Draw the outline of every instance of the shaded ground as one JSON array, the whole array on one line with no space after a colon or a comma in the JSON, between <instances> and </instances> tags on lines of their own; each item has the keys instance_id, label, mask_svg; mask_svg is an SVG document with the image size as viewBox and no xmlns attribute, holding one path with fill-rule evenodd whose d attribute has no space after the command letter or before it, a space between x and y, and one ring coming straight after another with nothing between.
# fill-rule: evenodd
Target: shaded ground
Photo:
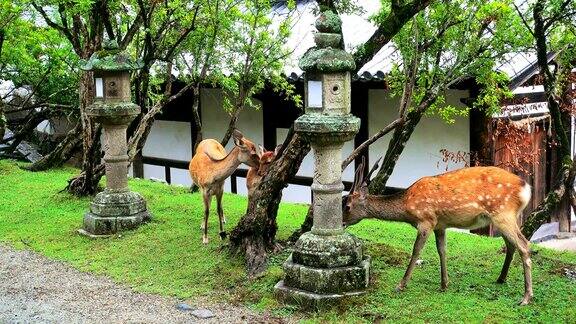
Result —
<instances>
[{"instance_id":1,"label":"shaded ground","mask_svg":"<svg viewBox=\"0 0 576 324\"><path fill-rule=\"evenodd\" d=\"M182 301L177 299L142 293L117 285L107 278L84 273L60 262L50 260L44 257L28 251L17 251L5 246L0 245L0 322L43 322L60 323L83 322L114 322L183 323L199 321L188 311L179 311L175 306ZM279 321L278 319L255 315L244 308L227 305L199 305L188 302L189 306L209 308L215 316L206 322L260 322Z\"/></svg>"}]
</instances>

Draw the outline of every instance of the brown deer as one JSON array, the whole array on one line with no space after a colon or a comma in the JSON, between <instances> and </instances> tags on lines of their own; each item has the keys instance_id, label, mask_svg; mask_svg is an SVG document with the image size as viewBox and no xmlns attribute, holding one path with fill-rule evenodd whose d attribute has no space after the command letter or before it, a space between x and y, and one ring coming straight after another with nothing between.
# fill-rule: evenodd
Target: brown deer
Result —
<instances>
[{"instance_id":1,"label":"brown deer","mask_svg":"<svg viewBox=\"0 0 576 324\"><path fill-rule=\"evenodd\" d=\"M282 145L278 145L274 151L265 151L261 146L261 152L263 152L260 158L258 167L250 167L250 168L247 174L246 183L249 197L251 196L263 177L267 172L270 165L274 160L281 146Z\"/></svg>"},{"instance_id":2,"label":"brown deer","mask_svg":"<svg viewBox=\"0 0 576 324\"><path fill-rule=\"evenodd\" d=\"M529 304L533 297L529 243L521 232L517 222L519 216L531 198L531 190L529 185L516 175L496 167L475 167L465 168L435 176L421 178L405 190L395 194L383 196L368 194L368 186L371 173L377 168L377 163L363 181L364 160L356 173L353 189L344 202L343 224L347 226L357 223L362 219L371 218L409 223L417 229L417 237L408 267L396 290L400 291L404 289L409 281L420 252L430 233L434 230L437 250L440 257L441 279L441 289L445 290L448 285L445 248L446 244L446 228L475 229L491 224L501 233L507 247L505 260L497 284L505 282L515 249L519 251L523 263L525 288L521 305Z\"/></svg>"},{"instance_id":3,"label":"brown deer","mask_svg":"<svg viewBox=\"0 0 576 324\"><path fill-rule=\"evenodd\" d=\"M202 194L204 205L204 218L202 226L203 232L203 243L207 244L209 241L207 233L208 229L208 219L210 206L213 194L217 200L217 210L219 218L220 232L220 236L223 240L226 236L223 225L226 221L223 213L222 204L222 199L224 182L237 168L242 163L252 167L257 166L260 158L258 147L251 141L245 138L239 130L234 130L233 135L235 146L227 155L225 148L218 141L211 139L207 139L200 142L197 147L195 154L189 164L189 169L192 179L196 185L198 185Z\"/></svg>"}]
</instances>

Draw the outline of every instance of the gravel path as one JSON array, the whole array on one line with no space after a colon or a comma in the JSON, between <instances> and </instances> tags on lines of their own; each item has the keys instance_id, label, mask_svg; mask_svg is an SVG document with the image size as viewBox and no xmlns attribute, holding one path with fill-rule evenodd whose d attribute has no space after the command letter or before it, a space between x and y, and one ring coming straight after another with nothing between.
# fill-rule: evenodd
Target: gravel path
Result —
<instances>
[{"instance_id":1,"label":"gravel path","mask_svg":"<svg viewBox=\"0 0 576 324\"><path fill-rule=\"evenodd\" d=\"M29 251L20 251L0 245L0 323L119 323L184 323L201 321L218 323L259 322L281 322L281 319L257 315L244 308L230 305L215 305L187 302L194 308L207 308L216 316L207 320L200 320L193 316L191 311L181 311L175 307L182 301L172 298L135 292L129 288L116 284L108 278L81 272L61 262L53 261Z\"/></svg>"}]
</instances>

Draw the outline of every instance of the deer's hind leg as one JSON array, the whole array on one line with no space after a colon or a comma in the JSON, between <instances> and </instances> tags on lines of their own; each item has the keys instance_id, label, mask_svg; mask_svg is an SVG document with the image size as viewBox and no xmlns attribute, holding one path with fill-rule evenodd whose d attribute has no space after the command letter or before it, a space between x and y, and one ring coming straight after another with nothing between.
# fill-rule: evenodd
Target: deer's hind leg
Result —
<instances>
[{"instance_id":1,"label":"deer's hind leg","mask_svg":"<svg viewBox=\"0 0 576 324\"><path fill-rule=\"evenodd\" d=\"M493 223L502 234L518 251L522 259L524 274L524 296L519 305L526 305L530 303L533 297L532 279L531 272L531 265L532 263L530 258L529 243L527 239L522 234L516 222L516 217L509 217L510 220L502 223L498 222Z\"/></svg>"},{"instance_id":2,"label":"deer's hind leg","mask_svg":"<svg viewBox=\"0 0 576 324\"><path fill-rule=\"evenodd\" d=\"M203 228L203 244L207 244L209 242L208 235L208 221L210 206L212 198L212 194L205 192L203 192L204 211Z\"/></svg>"},{"instance_id":3,"label":"deer's hind leg","mask_svg":"<svg viewBox=\"0 0 576 324\"><path fill-rule=\"evenodd\" d=\"M219 218L219 224L220 232L219 234L222 240L226 238L226 233L224 230L224 225L226 222L223 210L222 203L223 188L221 188L216 194L217 206L217 210Z\"/></svg>"},{"instance_id":4,"label":"deer's hind leg","mask_svg":"<svg viewBox=\"0 0 576 324\"><path fill-rule=\"evenodd\" d=\"M440 258L441 278L441 290L446 290L448 286L448 279L446 263L446 229L438 229L434 231L437 250Z\"/></svg>"}]
</instances>

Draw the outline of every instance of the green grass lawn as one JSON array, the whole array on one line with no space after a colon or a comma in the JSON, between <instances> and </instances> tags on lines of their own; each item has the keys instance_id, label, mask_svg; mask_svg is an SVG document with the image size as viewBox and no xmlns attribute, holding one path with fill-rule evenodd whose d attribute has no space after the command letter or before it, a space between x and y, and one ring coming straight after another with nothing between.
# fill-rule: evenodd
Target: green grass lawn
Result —
<instances>
[{"instance_id":1,"label":"green grass lawn","mask_svg":"<svg viewBox=\"0 0 576 324\"><path fill-rule=\"evenodd\" d=\"M321 321L371 321L379 320L409 322L509 322L526 321L549 322L573 322L576 317L576 282L563 276L563 268L576 266L576 254L556 252L536 247L533 257L534 303L526 307L515 306L523 294L522 266L517 255L511 267L507 284L495 285L504 258L502 240L453 232L448 233L448 270L451 285L446 292L439 292L439 260L431 237L421 257L425 262L416 268L411 282L404 293L394 293L394 288L406 269L416 231L407 225L365 220L349 230L364 240L367 253L372 256L372 284L366 296L347 301L334 309L317 313L300 313L294 307L280 305L273 297L273 285L282 278L281 264L289 254L285 252L271 258L269 270L258 279L248 280L244 272L242 260L228 255L218 238L217 219L214 213L210 220L210 245L204 246L201 242L202 203L199 194L190 194L187 189L143 180L130 180L130 187L145 196L154 220L136 230L107 239L92 240L76 234L91 199L79 199L60 191L76 170L67 168L46 172L33 173L21 170L15 162L0 160L0 242L22 249L29 249L55 259L64 261L81 270L106 275L137 290L189 299L199 296L218 302L240 303L258 311L268 310L277 315L294 315L304 320ZM278 239L286 239L302 222L307 209L303 204L281 204L278 217ZM225 195L224 209L228 219L227 229L232 229L246 209L246 197Z\"/></svg>"}]
</instances>

